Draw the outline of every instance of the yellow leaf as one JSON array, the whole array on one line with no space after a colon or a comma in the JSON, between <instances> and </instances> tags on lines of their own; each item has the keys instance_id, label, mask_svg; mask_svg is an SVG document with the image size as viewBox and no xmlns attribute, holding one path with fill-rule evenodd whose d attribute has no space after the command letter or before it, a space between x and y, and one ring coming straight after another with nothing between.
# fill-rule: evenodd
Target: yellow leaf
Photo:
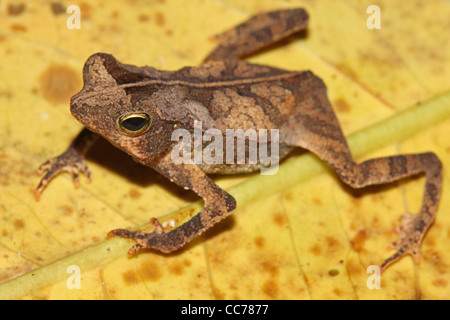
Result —
<instances>
[{"instance_id":1,"label":"yellow leaf","mask_svg":"<svg viewBox=\"0 0 450 320\"><path fill-rule=\"evenodd\" d=\"M450 221L447 213L450 203L448 163L450 159L450 45L448 35L450 8L444 0L412 1L406 7L401 0L379 1L382 29L367 29L367 8L372 2L363 0L284 1L193 0L84 2L76 1L41 1L2 2L0 6L0 80L0 198L0 298L99 299L448 299L450 264L448 245ZM393 185L354 191L344 186L329 169L312 154L297 154L285 160L276 176L262 176L257 174L215 178L219 185L230 191L239 203L234 214L175 254L165 255L148 251L131 258L125 254L133 242L119 238L105 239L110 229L145 227L151 217L181 220L202 206L191 193L180 190L150 169L134 163L129 157L102 140L87 156L94 180L75 190L69 175L60 175L46 188L39 203L34 200L33 194L39 178L34 174L39 164L65 150L82 126L69 115L69 98L81 88L81 69L86 58L96 52L112 52L121 62L172 70L199 63L214 46L209 37L243 21L254 13L293 6L305 7L311 16L308 32L285 44L260 53L248 60L292 70L310 69L327 83L329 97L357 160L402 153L435 152L444 164L444 185L437 219L424 240L421 261L417 267L408 256L392 266L381 277L381 290L369 290L367 266L379 264L393 252L386 247L397 238L393 233L403 212L418 212L423 190L424 178L409 179ZM81 9L81 29L68 29L66 8L74 3ZM74 288L72 267L80 268L80 289Z\"/></svg>"}]
</instances>

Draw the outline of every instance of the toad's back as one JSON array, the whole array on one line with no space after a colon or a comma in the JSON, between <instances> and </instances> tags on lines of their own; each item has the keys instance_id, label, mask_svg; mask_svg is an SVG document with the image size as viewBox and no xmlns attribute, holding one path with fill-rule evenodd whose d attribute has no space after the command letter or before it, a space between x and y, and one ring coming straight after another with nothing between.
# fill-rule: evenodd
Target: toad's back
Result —
<instances>
[{"instance_id":1,"label":"toad's back","mask_svg":"<svg viewBox=\"0 0 450 320\"><path fill-rule=\"evenodd\" d=\"M145 91L147 97L151 97L164 119L175 121L181 118L185 119L190 118L200 119L203 123L205 128L216 128L220 130L233 129L281 129L302 123L302 108L307 108L312 102L311 92L317 92L317 89L326 90L323 82L309 71L293 72L271 67L253 64L237 60L227 60L214 62L195 67L186 67L176 71L162 71L151 68L145 68L148 72L148 77L137 82L124 83L120 85L126 90L127 94L141 94Z\"/></svg>"}]
</instances>

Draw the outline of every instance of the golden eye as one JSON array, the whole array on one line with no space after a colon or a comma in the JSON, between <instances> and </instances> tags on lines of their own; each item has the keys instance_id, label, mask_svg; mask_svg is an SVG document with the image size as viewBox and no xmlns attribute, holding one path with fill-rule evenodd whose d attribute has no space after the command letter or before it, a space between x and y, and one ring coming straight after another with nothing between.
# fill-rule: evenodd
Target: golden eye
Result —
<instances>
[{"instance_id":1,"label":"golden eye","mask_svg":"<svg viewBox=\"0 0 450 320\"><path fill-rule=\"evenodd\" d=\"M132 114L128 114L120 116L116 121L116 124L120 131L129 136L135 136L139 135L143 133L149 129L152 123L152 118L149 114L145 113L134 113Z\"/></svg>"}]
</instances>

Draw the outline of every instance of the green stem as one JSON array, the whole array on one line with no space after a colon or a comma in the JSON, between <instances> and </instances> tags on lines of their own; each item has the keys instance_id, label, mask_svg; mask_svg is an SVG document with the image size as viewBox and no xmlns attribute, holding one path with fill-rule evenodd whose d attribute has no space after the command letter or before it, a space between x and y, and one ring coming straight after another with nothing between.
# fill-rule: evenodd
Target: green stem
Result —
<instances>
[{"instance_id":1,"label":"green stem","mask_svg":"<svg viewBox=\"0 0 450 320\"><path fill-rule=\"evenodd\" d=\"M350 135L347 139L354 157L358 157L386 145L406 138L450 117L450 91L424 103L397 114L376 124ZM65 257L50 264L6 282L0 285L0 299L12 299L21 297L53 284L68 277L67 268L71 265L77 265L83 272L106 264L116 258L125 256L131 245L130 240L115 237L99 243L81 251ZM320 160L310 153L296 157L292 157L283 162L280 166L277 175L257 175L228 190L236 199L240 207L259 198L282 191L324 171L326 167ZM181 210L194 209L199 210L202 202L198 201ZM159 220L165 220L176 215L180 210L163 217Z\"/></svg>"}]
</instances>

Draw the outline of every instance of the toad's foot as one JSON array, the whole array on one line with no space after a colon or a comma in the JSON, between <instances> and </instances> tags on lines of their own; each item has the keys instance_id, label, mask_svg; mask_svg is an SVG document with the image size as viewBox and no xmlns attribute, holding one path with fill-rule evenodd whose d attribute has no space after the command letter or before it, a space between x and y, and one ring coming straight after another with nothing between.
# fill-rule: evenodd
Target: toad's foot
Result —
<instances>
[{"instance_id":1,"label":"toad's foot","mask_svg":"<svg viewBox=\"0 0 450 320\"><path fill-rule=\"evenodd\" d=\"M149 232L131 231L124 229L117 229L113 230L108 233L108 238L115 236L118 236L126 238L133 239L138 242L134 246L129 249L128 255L132 255L137 254L140 249L151 248L155 248L155 244L161 242L166 234L163 228L156 218L152 218L151 221L154 227L153 231Z\"/></svg>"},{"instance_id":2,"label":"toad's foot","mask_svg":"<svg viewBox=\"0 0 450 320\"><path fill-rule=\"evenodd\" d=\"M45 175L41 180L35 192L35 197L38 201L43 190L50 181L52 179L56 176L62 172L68 172L72 175L75 187L79 187L79 174L82 173L87 176L87 182L90 182L91 177L91 173L83 157L73 149L69 149L59 156L51 159L47 161L40 166L38 170L38 175L42 175L46 171L47 171Z\"/></svg>"},{"instance_id":3,"label":"toad's foot","mask_svg":"<svg viewBox=\"0 0 450 320\"><path fill-rule=\"evenodd\" d=\"M382 272L390 265L404 256L408 254L412 255L416 264L420 259L420 246L423 238L426 231L425 227L426 223L420 215L404 214L401 219L402 224L397 230L399 234L399 239L393 243L393 247L397 249L395 253L381 264L381 270Z\"/></svg>"}]
</instances>

